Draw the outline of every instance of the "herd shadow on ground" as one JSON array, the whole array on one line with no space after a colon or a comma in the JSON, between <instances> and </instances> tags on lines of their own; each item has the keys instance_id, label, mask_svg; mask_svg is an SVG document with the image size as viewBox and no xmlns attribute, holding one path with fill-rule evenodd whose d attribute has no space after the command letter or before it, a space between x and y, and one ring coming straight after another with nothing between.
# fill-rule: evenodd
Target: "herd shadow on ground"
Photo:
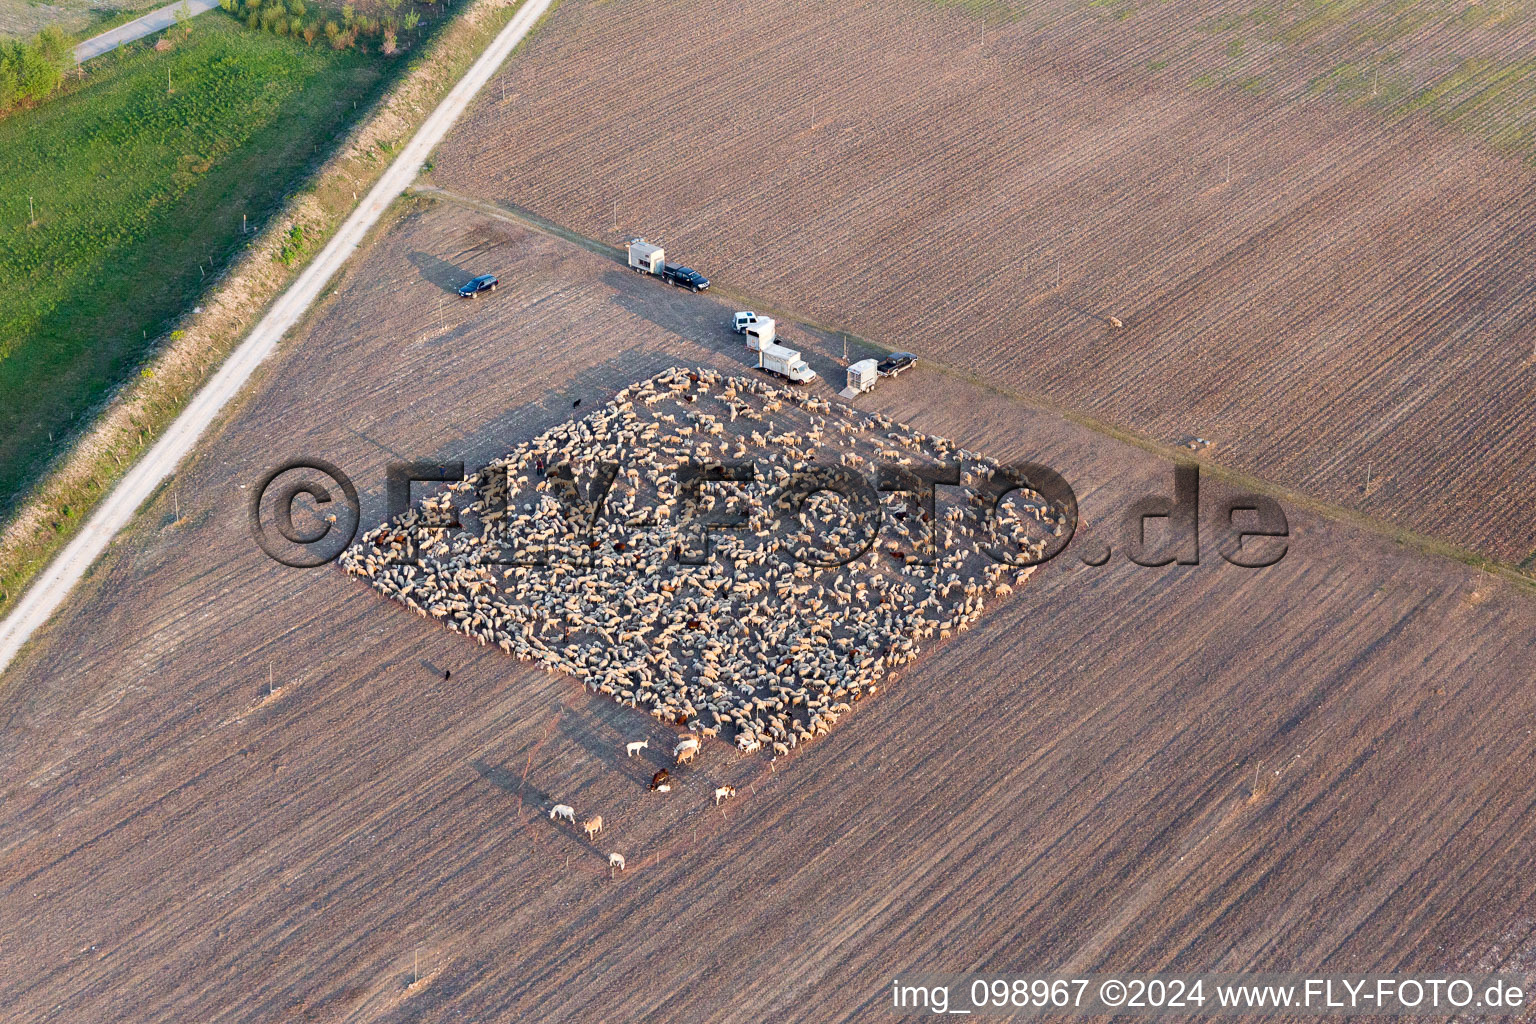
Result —
<instances>
[{"instance_id":1,"label":"herd shadow on ground","mask_svg":"<svg viewBox=\"0 0 1536 1024\"><path fill-rule=\"evenodd\" d=\"M603 283L615 291L614 304L632 316L655 325L690 342L741 361L737 373L749 375L759 372L743 341L731 328L730 313L740 306L722 307L717 301L704 299L653 279L616 269L603 274ZM799 351L822 379L809 385L814 388L828 386L835 392L843 387L845 345L847 361L887 355L887 350L855 336L817 328L789 318L778 317L779 343ZM776 383L785 383L782 378L771 378Z\"/></svg>"}]
</instances>

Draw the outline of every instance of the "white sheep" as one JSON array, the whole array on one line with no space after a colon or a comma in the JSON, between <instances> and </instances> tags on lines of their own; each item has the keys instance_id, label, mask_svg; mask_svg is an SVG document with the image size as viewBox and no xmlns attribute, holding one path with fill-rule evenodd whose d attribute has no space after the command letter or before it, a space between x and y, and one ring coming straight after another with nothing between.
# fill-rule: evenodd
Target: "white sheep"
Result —
<instances>
[{"instance_id":1,"label":"white sheep","mask_svg":"<svg viewBox=\"0 0 1536 1024\"><path fill-rule=\"evenodd\" d=\"M563 804L557 804L550 809L549 818L552 820L560 819L572 824L576 823L575 822L574 810L571 806Z\"/></svg>"}]
</instances>

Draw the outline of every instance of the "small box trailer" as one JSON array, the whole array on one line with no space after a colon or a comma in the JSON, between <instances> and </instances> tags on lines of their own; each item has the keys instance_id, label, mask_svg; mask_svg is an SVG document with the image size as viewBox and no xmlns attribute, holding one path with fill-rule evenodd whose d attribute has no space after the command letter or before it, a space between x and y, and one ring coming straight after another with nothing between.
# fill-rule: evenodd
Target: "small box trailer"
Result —
<instances>
[{"instance_id":1,"label":"small box trailer","mask_svg":"<svg viewBox=\"0 0 1536 1024\"><path fill-rule=\"evenodd\" d=\"M816 378L816 373L805 363L799 352L774 344L768 343L758 350L758 368L786 378L795 383L806 383Z\"/></svg>"},{"instance_id":2,"label":"small box trailer","mask_svg":"<svg viewBox=\"0 0 1536 1024\"><path fill-rule=\"evenodd\" d=\"M630 239L628 246L628 265L636 271L661 276L666 265L664 247L650 243L642 238Z\"/></svg>"},{"instance_id":3,"label":"small box trailer","mask_svg":"<svg viewBox=\"0 0 1536 1024\"><path fill-rule=\"evenodd\" d=\"M852 363L847 367L846 388L843 394L849 397L869 391L879 379L880 375L877 368L878 364L877 359L869 358Z\"/></svg>"}]
</instances>

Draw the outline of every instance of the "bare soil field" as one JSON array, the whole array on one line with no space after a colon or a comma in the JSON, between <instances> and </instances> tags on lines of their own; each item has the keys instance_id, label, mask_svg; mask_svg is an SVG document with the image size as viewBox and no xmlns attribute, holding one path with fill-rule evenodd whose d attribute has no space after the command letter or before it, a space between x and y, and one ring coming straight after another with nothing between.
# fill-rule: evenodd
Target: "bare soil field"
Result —
<instances>
[{"instance_id":1,"label":"bare soil field","mask_svg":"<svg viewBox=\"0 0 1536 1024\"><path fill-rule=\"evenodd\" d=\"M1517 4L1463 17L1445 5L1270 5L1277 25L1243 16L1237 5L968 4L991 18L916 0L858 3L692 0L672 5L570 0L442 146L433 176L444 188L521 207L596 239L646 235L728 288L893 347L932 356L1006 387L1173 445L1204 438L1201 456L1519 566L1536 554L1536 331L1533 326L1536 194L1529 129L1535 103L1521 59L1532 50L1533 22Z\"/></svg>"},{"instance_id":2,"label":"bare soil field","mask_svg":"<svg viewBox=\"0 0 1536 1024\"><path fill-rule=\"evenodd\" d=\"M334 461L358 483L365 530L383 520L385 467L394 460L487 462L674 364L739 372L745 361L721 300L664 288L578 246L445 205L411 214L367 251L220 431L151 505L0 687L0 1021L881 1021L891 975L909 970L1536 969L1536 695L1529 686L1536 608L1528 592L1293 509L1288 555L1268 570L1238 570L1207 551L1197 567L1087 566L1079 545L1120 542L1116 519L1135 498L1172 490L1168 463L926 365L860 399L859 405L1006 461L1033 459L1055 467L1076 487L1084 519L1079 540L965 632L928 644L821 739L774 761L711 744L665 795L646 791L667 730L649 717L417 615L333 567L285 569L257 551L246 515L251 489L269 467L307 455ZM554 801L606 819L595 841L546 816ZM495 295L464 303L449 289L486 270L502 275ZM814 350L832 339L783 323L824 377L837 367ZM652 748L628 759L622 744L649 734ZM739 794L716 809L711 792L724 784ZM623 853L627 869L610 878L608 853Z\"/></svg>"}]
</instances>

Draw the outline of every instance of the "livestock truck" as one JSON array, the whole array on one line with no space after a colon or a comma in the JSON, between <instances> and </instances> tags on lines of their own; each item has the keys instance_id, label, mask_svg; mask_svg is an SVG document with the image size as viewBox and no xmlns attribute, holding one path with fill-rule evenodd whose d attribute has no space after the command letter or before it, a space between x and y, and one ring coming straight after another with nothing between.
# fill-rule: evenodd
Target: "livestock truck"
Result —
<instances>
[{"instance_id":1,"label":"livestock truck","mask_svg":"<svg viewBox=\"0 0 1536 1024\"><path fill-rule=\"evenodd\" d=\"M758 348L758 367L766 371L786 378L795 383L802 384L807 383L815 379L817 375L804 361L799 352L773 343L765 343Z\"/></svg>"}]
</instances>

